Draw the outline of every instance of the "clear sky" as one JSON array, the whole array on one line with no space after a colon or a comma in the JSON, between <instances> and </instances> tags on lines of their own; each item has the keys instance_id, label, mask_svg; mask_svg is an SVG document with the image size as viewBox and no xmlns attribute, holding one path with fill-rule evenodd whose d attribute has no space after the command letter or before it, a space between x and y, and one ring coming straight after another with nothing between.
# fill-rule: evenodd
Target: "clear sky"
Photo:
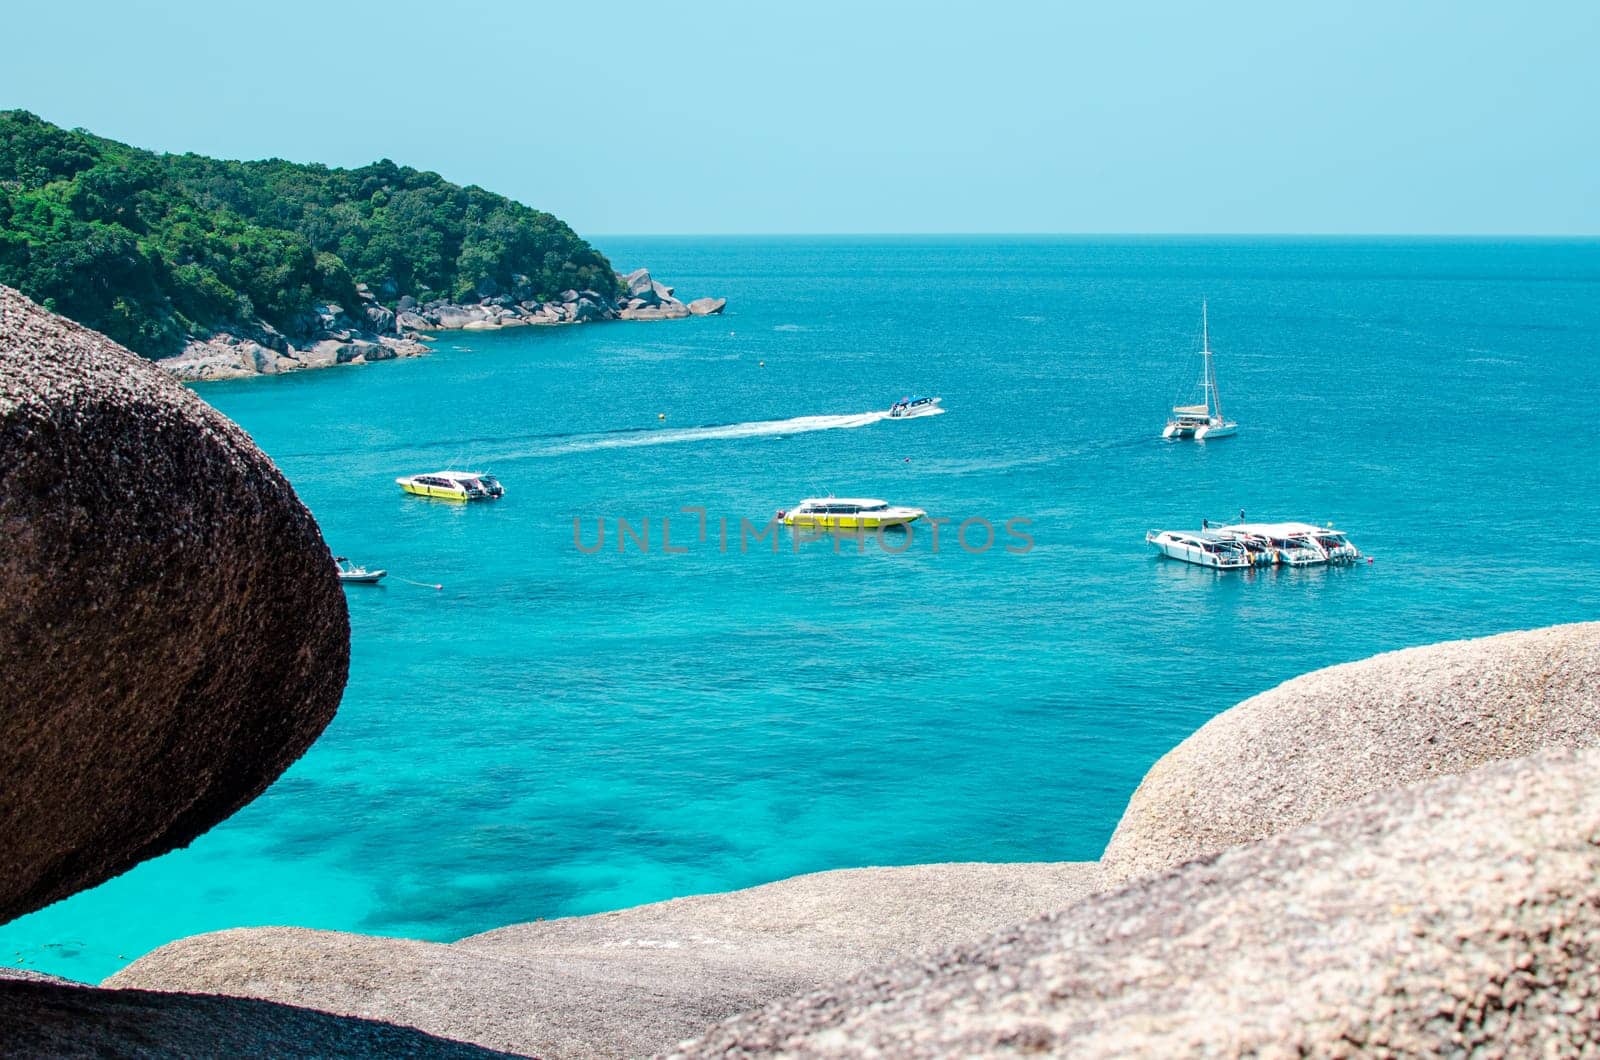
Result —
<instances>
[{"instance_id":1,"label":"clear sky","mask_svg":"<svg viewBox=\"0 0 1600 1060\"><path fill-rule=\"evenodd\" d=\"M0 107L21 106L53 121L152 148L245 158L273 156L351 166L385 156L500 192L562 216L584 234L918 232L1600 234L1600 0L1320 2L918 2L734 0L598 4L395 2L58 2L13 4L3 18Z\"/></svg>"}]
</instances>

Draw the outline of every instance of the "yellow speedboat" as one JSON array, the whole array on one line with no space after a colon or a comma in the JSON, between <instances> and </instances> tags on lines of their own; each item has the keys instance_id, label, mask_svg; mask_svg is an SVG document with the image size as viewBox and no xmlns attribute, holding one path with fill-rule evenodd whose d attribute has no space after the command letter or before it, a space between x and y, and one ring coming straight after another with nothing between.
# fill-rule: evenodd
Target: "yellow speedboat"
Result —
<instances>
[{"instance_id":1,"label":"yellow speedboat","mask_svg":"<svg viewBox=\"0 0 1600 1060\"><path fill-rule=\"evenodd\" d=\"M420 496L459 501L466 501L499 498L504 494L504 487L493 477L479 472L440 471L431 473L396 478L397 484L407 493Z\"/></svg>"},{"instance_id":2,"label":"yellow speedboat","mask_svg":"<svg viewBox=\"0 0 1600 1060\"><path fill-rule=\"evenodd\" d=\"M879 499L826 497L805 499L793 509L778 512L778 519L785 525L806 528L871 530L908 524L924 517L926 513L923 509L901 506L893 506Z\"/></svg>"}]
</instances>

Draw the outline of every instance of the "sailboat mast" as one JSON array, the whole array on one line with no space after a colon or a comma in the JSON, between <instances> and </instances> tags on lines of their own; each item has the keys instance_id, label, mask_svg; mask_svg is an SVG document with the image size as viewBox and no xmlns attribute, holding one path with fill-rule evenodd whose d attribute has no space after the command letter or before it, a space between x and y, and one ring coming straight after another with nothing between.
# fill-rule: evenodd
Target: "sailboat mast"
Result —
<instances>
[{"instance_id":1,"label":"sailboat mast","mask_svg":"<svg viewBox=\"0 0 1600 1060\"><path fill-rule=\"evenodd\" d=\"M1209 346L1208 315L1207 301L1202 299L1203 352L1208 403L1215 402L1215 417L1220 420L1222 416L1219 391L1217 387L1213 356Z\"/></svg>"}]
</instances>

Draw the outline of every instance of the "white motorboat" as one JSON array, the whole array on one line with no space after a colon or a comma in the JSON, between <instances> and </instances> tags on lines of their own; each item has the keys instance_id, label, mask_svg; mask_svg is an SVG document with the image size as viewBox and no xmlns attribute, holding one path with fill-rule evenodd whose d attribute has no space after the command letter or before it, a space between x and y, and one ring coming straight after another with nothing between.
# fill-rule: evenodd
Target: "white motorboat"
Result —
<instances>
[{"instance_id":1,"label":"white motorboat","mask_svg":"<svg viewBox=\"0 0 1600 1060\"><path fill-rule=\"evenodd\" d=\"M341 583L362 584L378 584L387 574L386 569L370 570L366 567L354 564L346 557L339 556L334 558L338 576Z\"/></svg>"},{"instance_id":2,"label":"white motorboat","mask_svg":"<svg viewBox=\"0 0 1600 1060\"><path fill-rule=\"evenodd\" d=\"M1255 562L1270 565L1304 566L1329 563L1354 562L1360 555L1359 551L1342 532L1301 522L1263 523L1241 523L1213 527L1216 533L1238 542L1255 558Z\"/></svg>"},{"instance_id":3,"label":"white motorboat","mask_svg":"<svg viewBox=\"0 0 1600 1060\"><path fill-rule=\"evenodd\" d=\"M1241 542L1217 533L1205 531L1195 532L1150 530L1145 539L1164 555L1197 565L1219 569L1239 569L1252 566L1254 561Z\"/></svg>"},{"instance_id":4,"label":"white motorboat","mask_svg":"<svg viewBox=\"0 0 1600 1060\"><path fill-rule=\"evenodd\" d=\"M1223 415L1217 385L1213 354L1209 347L1208 325L1206 303L1202 302L1202 370L1200 385L1202 403L1172 406L1172 414L1163 431L1162 437L1171 440L1189 439L1201 441L1229 436L1237 432L1238 424Z\"/></svg>"},{"instance_id":5,"label":"white motorboat","mask_svg":"<svg viewBox=\"0 0 1600 1060\"><path fill-rule=\"evenodd\" d=\"M893 404L889 411L889 417L899 419L938 414L944 411L940 406L942 399L938 397L914 397L908 396Z\"/></svg>"},{"instance_id":6,"label":"white motorboat","mask_svg":"<svg viewBox=\"0 0 1600 1060\"><path fill-rule=\"evenodd\" d=\"M1149 531L1145 539L1163 555L1198 565L1220 569L1237 569L1258 566L1303 566L1352 562L1360 557L1359 551L1342 532L1301 522L1213 524L1207 521L1200 531Z\"/></svg>"}]
</instances>

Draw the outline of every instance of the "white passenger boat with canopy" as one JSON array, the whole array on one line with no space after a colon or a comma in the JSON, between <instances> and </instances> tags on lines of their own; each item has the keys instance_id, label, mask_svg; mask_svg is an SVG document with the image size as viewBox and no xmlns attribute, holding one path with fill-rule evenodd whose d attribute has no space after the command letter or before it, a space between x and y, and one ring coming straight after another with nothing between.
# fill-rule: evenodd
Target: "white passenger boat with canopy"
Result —
<instances>
[{"instance_id":1,"label":"white passenger boat with canopy","mask_svg":"<svg viewBox=\"0 0 1600 1060\"><path fill-rule=\"evenodd\" d=\"M480 472L439 471L431 473L400 477L394 480L407 494L457 501L470 501L499 498L504 495L504 488L494 477Z\"/></svg>"},{"instance_id":2,"label":"white passenger boat with canopy","mask_svg":"<svg viewBox=\"0 0 1600 1060\"><path fill-rule=\"evenodd\" d=\"M1206 531L1193 532L1150 530L1145 539L1164 555L1197 565L1219 569L1236 569L1252 566L1255 562L1241 542L1217 533Z\"/></svg>"},{"instance_id":3,"label":"white passenger boat with canopy","mask_svg":"<svg viewBox=\"0 0 1600 1060\"><path fill-rule=\"evenodd\" d=\"M1145 539L1163 555L1198 565L1220 569L1233 569L1258 566L1303 566L1353 562L1360 557L1360 552L1343 532L1302 522L1216 524L1206 521L1199 532L1150 530Z\"/></svg>"},{"instance_id":4,"label":"white passenger boat with canopy","mask_svg":"<svg viewBox=\"0 0 1600 1060\"><path fill-rule=\"evenodd\" d=\"M795 527L823 529L854 529L869 530L906 525L924 517L927 513L921 508L892 505L880 499L827 497L805 499L792 509L778 511L777 517L782 524Z\"/></svg>"},{"instance_id":5,"label":"white passenger boat with canopy","mask_svg":"<svg viewBox=\"0 0 1600 1060\"><path fill-rule=\"evenodd\" d=\"M1302 566L1334 562L1353 562L1361 554L1342 532L1301 522L1261 523L1240 522L1215 528L1216 532L1239 542L1253 554L1268 557L1264 562L1274 565Z\"/></svg>"}]
</instances>

